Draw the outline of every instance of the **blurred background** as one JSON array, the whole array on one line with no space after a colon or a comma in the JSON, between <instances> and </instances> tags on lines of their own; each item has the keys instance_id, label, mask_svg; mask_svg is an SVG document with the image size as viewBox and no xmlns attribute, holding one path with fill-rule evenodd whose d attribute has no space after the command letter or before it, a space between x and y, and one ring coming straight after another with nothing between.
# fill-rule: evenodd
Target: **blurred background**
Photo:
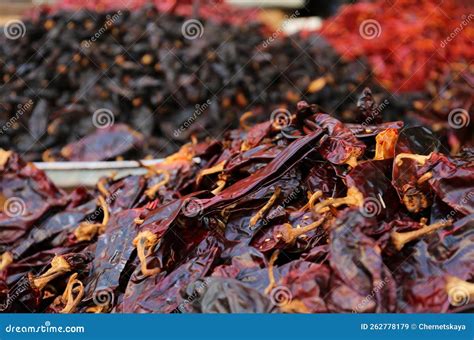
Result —
<instances>
[{"instance_id":1,"label":"blurred background","mask_svg":"<svg viewBox=\"0 0 474 340\"><path fill-rule=\"evenodd\" d=\"M267 120L276 109L294 112L298 103L303 100L347 123L360 123L364 117L364 103L369 102L380 111L380 117L364 123L371 125L380 121L401 120L408 126L423 125L435 132L448 151L454 154L473 142L472 128L473 80L474 2L465 0L387 0L353 1L267 0L258 1L226 0L20 0L12 1L0 0L0 121L0 147L17 151L29 161L95 161L165 157L192 139L219 138L232 129Z\"/></svg>"},{"instance_id":2,"label":"blurred background","mask_svg":"<svg viewBox=\"0 0 474 340\"><path fill-rule=\"evenodd\" d=\"M356 2L356 0L338 0L328 1L306 0L263 0L259 1L245 0L223 0L227 3L239 7L256 7L265 8L270 14L263 16L273 25L278 24L279 21L283 20L285 12L291 9L303 9L301 16L320 16L325 17L334 13L341 4L345 3ZM0 0L0 25L13 18L18 18L26 11L40 5L53 5L63 2L60 0ZM92 4L97 3L94 1L88 1ZM189 2L189 0L184 0L183 2Z\"/></svg>"}]
</instances>

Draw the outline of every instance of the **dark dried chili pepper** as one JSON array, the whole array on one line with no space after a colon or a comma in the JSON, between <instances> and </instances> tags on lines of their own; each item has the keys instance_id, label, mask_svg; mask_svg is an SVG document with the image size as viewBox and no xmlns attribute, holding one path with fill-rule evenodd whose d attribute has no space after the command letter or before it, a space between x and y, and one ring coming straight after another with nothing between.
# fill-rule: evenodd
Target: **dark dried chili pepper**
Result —
<instances>
[{"instance_id":1,"label":"dark dried chili pepper","mask_svg":"<svg viewBox=\"0 0 474 340\"><path fill-rule=\"evenodd\" d=\"M82 9L72 12L65 10L41 11L24 21L27 28L23 37L14 41L0 35L0 74L0 122L5 128L0 130L0 147L12 149L25 155L28 160L107 160L119 157L141 159L148 155L164 158L193 136L217 136L229 127L237 127L241 113L246 112L257 121L267 120L263 110L276 110L282 107L295 108L299 100L315 102L323 111L333 113L347 121L355 121L359 115L355 103L357 89L371 86L378 98L389 96L374 80L363 60L346 62L320 37L302 38L298 36L287 37L283 34L268 44L268 27L255 20L249 20L246 10L237 15L226 4L203 6L197 36L182 34L190 14L189 6L176 3L177 9L163 12L162 2L128 10L108 2L98 11ZM249 136L250 146L258 142L259 133ZM69 9L77 7L70 3Z\"/></svg>"}]
</instances>

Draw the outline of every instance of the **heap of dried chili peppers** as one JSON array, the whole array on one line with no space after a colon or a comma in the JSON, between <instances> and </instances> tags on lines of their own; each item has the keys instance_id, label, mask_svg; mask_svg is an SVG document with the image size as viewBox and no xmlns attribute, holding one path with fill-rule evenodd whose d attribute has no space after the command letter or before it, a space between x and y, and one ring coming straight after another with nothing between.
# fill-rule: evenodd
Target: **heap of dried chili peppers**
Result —
<instances>
[{"instance_id":1,"label":"heap of dried chili peppers","mask_svg":"<svg viewBox=\"0 0 474 340\"><path fill-rule=\"evenodd\" d=\"M425 0L419 1L407 0L391 1L379 0L375 1L364 1L351 5L343 6L336 15L325 22L320 32L343 57L349 60L360 57L366 58L376 76L386 89L400 94L404 99L406 117L410 120L430 127L446 140L453 154L457 153L463 145L474 145L471 122L474 118L472 111L473 102L474 70L473 66L474 52L472 45L474 38L474 7L471 2L462 0L448 1Z\"/></svg>"},{"instance_id":2,"label":"heap of dried chili peppers","mask_svg":"<svg viewBox=\"0 0 474 340\"><path fill-rule=\"evenodd\" d=\"M347 120L354 119L356 93L369 84L379 96L389 96L374 83L370 70L360 61L346 62L321 38L286 37L282 34L270 40L265 27L257 22L238 26L200 18L194 19L167 12L159 12L154 6L145 6L133 11L116 9L105 12L82 10L74 11L42 12L37 18L25 20L24 36L12 39L0 34L0 147L17 151L29 160L59 161L63 160L84 161L112 160L118 157L125 158L163 157L176 150L192 136L219 136L226 128L238 126L238 117L245 112L256 119L265 112L286 105L291 111L301 99L316 103L327 112L339 114ZM123 139L123 143L116 144L117 137ZM397 106L392 99L391 110Z\"/></svg>"},{"instance_id":3,"label":"heap of dried chili peppers","mask_svg":"<svg viewBox=\"0 0 474 340\"><path fill-rule=\"evenodd\" d=\"M472 45L474 34L471 22L474 18L473 5L461 0L449 1L423 0L419 1L407 0L390 1L379 0L370 2L366 1L341 7L338 13L324 23L321 32L345 58L367 57L377 75L384 85L394 91L416 91L424 89L427 80L439 77L442 72L454 64L464 63L463 68L467 70L474 56Z\"/></svg>"},{"instance_id":4,"label":"heap of dried chili peppers","mask_svg":"<svg viewBox=\"0 0 474 340\"><path fill-rule=\"evenodd\" d=\"M436 135L427 128L404 126L402 121L382 122L369 89L365 89L358 103L361 115L379 117L371 124L345 123L305 102L300 102L292 113L283 110L266 121L253 125L246 121L240 129L228 131L222 138L190 142L142 176L102 179L93 191L79 188L69 193L57 189L42 172L9 151L0 151L0 196L3 209L0 215L1 262L0 267L0 305L3 311L13 312L90 313L121 312L170 313L204 312L302 313L319 312L425 312L472 311L474 292L474 202L474 149L467 147L454 156L443 154Z\"/></svg>"}]
</instances>

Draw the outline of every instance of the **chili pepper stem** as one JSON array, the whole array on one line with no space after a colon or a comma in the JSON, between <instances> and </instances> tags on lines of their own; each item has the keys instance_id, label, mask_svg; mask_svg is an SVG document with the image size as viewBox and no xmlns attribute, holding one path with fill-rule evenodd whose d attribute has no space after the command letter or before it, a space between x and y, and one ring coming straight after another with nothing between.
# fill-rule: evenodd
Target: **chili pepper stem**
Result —
<instances>
[{"instance_id":1,"label":"chili pepper stem","mask_svg":"<svg viewBox=\"0 0 474 340\"><path fill-rule=\"evenodd\" d=\"M204 176L222 172L226 163L225 159L224 161L221 162L209 168L201 170L197 176L196 179L196 183L199 184Z\"/></svg>"},{"instance_id":2,"label":"chili pepper stem","mask_svg":"<svg viewBox=\"0 0 474 340\"><path fill-rule=\"evenodd\" d=\"M107 197L110 195L110 194L107 189L106 190L105 184L108 183L108 178L106 177L104 177L100 179L99 180L97 183L97 188L99 192L100 192L102 196Z\"/></svg>"},{"instance_id":3,"label":"chili pepper stem","mask_svg":"<svg viewBox=\"0 0 474 340\"><path fill-rule=\"evenodd\" d=\"M392 242L397 250L401 250L405 244L428 234L439 229L452 225L452 220L442 221L434 223L430 225L425 226L420 229L408 232L401 233L397 232L392 232L391 236Z\"/></svg>"},{"instance_id":4,"label":"chili pepper stem","mask_svg":"<svg viewBox=\"0 0 474 340\"><path fill-rule=\"evenodd\" d=\"M0 149L0 169L3 169L4 166L7 162L12 153L12 151L7 151L1 148Z\"/></svg>"},{"instance_id":5,"label":"chili pepper stem","mask_svg":"<svg viewBox=\"0 0 474 340\"><path fill-rule=\"evenodd\" d=\"M293 300L281 306L280 307L281 312L286 313L306 313L304 314L311 313L311 312L302 301L298 300Z\"/></svg>"},{"instance_id":6,"label":"chili pepper stem","mask_svg":"<svg viewBox=\"0 0 474 340\"><path fill-rule=\"evenodd\" d=\"M243 152L247 151L251 149L251 144L250 146L247 140L244 140L241 145L240 150L242 152Z\"/></svg>"},{"instance_id":7,"label":"chili pepper stem","mask_svg":"<svg viewBox=\"0 0 474 340\"><path fill-rule=\"evenodd\" d=\"M324 222L325 218L324 217L304 227L298 228L293 228L291 224L287 223L284 224L285 229L283 233L281 235L282 238L285 243L290 244L294 243L297 238L302 235L317 228L318 227Z\"/></svg>"},{"instance_id":8,"label":"chili pepper stem","mask_svg":"<svg viewBox=\"0 0 474 340\"><path fill-rule=\"evenodd\" d=\"M84 294L84 287L81 281L77 279L78 274L76 272L70 276L66 288L61 298L62 302L65 302L65 307L59 313L73 313L81 301ZM74 297L74 293L77 293L76 297Z\"/></svg>"},{"instance_id":9,"label":"chili pepper stem","mask_svg":"<svg viewBox=\"0 0 474 340\"><path fill-rule=\"evenodd\" d=\"M138 217L134 219L134 223L138 225L142 225L143 224L145 220Z\"/></svg>"},{"instance_id":10,"label":"chili pepper stem","mask_svg":"<svg viewBox=\"0 0 474 340\"><path fill-rule=\"evenodd\" d=\"M94 224L86 222L82 222L84 223L80 223L78 227L74 230L74 236L77 242L88 241L92 240L98 233L99 235L99 230L102 226L102 224L98 223L94 223Z\"/></svg>"},{"instance_id":11,"label":"chili pepper stem","mask_svg":"<svg viewBox=\"0 0 474 340\"><path fill-rule=\"evenodd\" d=\"M52 156L52 150L50 149L46 149L42 154L42 161L45 162L54 162L56 160L54 156Z\"/></svg>"},{"instance_id":12,"label":"chili pepper stem","mask_svg":"<svg viewBox=\"0 0 474 340\"><path fill-rule=\"evenodd\" d=\"M274 268L274 264L276 261L279 255L279 251L278 249L273 252L273 253L268 264L268 268L269 282L268 286L264 289L264 294L269 295L272 290L275 286L275 280L273 268Z\"/></svg>"},{"instance_id":13,"label":"chili pepper stem","mask_svg":"<svg viewBox=\"0 0 474 340\"><path fill-rule=\"evenodd\" d=\"M364 201L364 198L361 192L355 187L350 187L347 192L347 196L340 198L329 198L326 200L315 205L314 211L318 214L329 211L329 206L338 207L342 205L358 206L361 207Z\"/></svg>"},{"instance_id":14,"label":"chili pepper stem","mask_svg":"<svg viewBox=\"0 0 474 340\"><path fill-rule=\"evenodd\" d=\"M424 174L417 180L417 184L421 184L432 178L433 176L432 172L428 172Z\"/></svg>"},{"instance_id":15,"label":"chili pepper stem","mask_svg":"<svg viewBox=\"0 0 474 340\"><path fill-rule=\"evenodd\" d=\"M13 257L12 253L7 251L0 256L1 260L0 265L0 271L5 270L13 261Z\"/></svg>"},{"instance_id":16,"label":"chili pepper stem","mask_svg":"<svg viewBox=\"0 0 474 340\"><path fill-rule=\"evenodd\" d=\"M51 268L46 271L46 272L38 277L33 279L33 284L37 289L41 290L52 280L70 271L71 271L71 266L64 257L60 256L55 256L51 261Z\"/></svg>"},{"instance_id":17,"label":"chili pepper stem","mask_svg":"<svg viewBox=\"0 0 474 340\"><path fill-rule=\"evenodd\" d=\"M323 192L318 190L310 196L308 202L298 211L305 211L309 208L311 210L313 210L315 205L316 200L317 200L323 196ZM309 191L308 194L309 196Z\"/></svg>"},{"instance_id":18,"label":"chili pepper stem","mask_svg":"<svg viewBox=\"0 0 474 340\"><path fill-rule=\"evenodd\" d=\"M399 153L395 158L395 163L398 167L399 166L403 164L403 159L411 159L415 161L421 165L423 165L427 162L425 161L431 157L431 152L428 156L415 154L405 153Z\"/></svg>"},{"instance_id":19,"label":"chili pepper stem","mask_svg":"<svg viewBox=\"0 0 474 340\"><path fill-rule=\"evenodd\" d=\"M151 276L156 274L160 272L161 268L157 268L149 269L147 266L146 257L151 254L151 249L157 244L159 240L157 236L150 231L146 230L139 233L135 239L134 238L133 243L137 248L137 255L140 259L141 267L142 274L146 276ZM145 251L148 247L148 251L146 254Z\"/></svg>"},{"instance_id":20,"label":"chili pepper stem","mask_svg":"<svg viewBox=\"0 0 474 340\"><path fill-rule=\"evenodd\" d=\"M350 154L352 155L344 162L353 168L355 168L357 165L358 164L357 157L358 156L354 155Z\"/></svg>"},{"instance_id":21,"label":"chili pepper stem","mask_svg":"<svg viewBox=\"0 0 474 340\"><path fill-rule=\"evenodd\" d=\"M106 311L106 307L102 305L98 305L96 306L92 306L87 308L86 311L88 313L97 313L95 314L104 313L102 312Z\"/></svg>"},{"instance_id":22,"label":"chili pepper stem","mask_svg":"<svg viewBox=\"0 0 474 340\"><path fill-rule=\"evenodd\" d=\"M159 170L164 177L164 179L159 182L155 184L151 187L145 191L145 195L150 199L154 199L156 195L156 194L160 188L168 183L170 179L170 175L168 171L164 170Z\"/></svg>"},{"instance_id":23,"label":"chili pepper stem","mask_svg":"<svg viewBox=\"0 0 474 340\"><path fill-rule=\"evenodd\" d=\"M277 187L267 203L250 219L249 226L252 227L256 225L257 223L265 214L271 207L274 203L280 194L281 190L279 187Z\"/></svg>"},{"instance_id":24,"label":"chili pepper stem","mask_svg":"<svg viewBox=\"0 0 474 340\"><path fill-rule=\"evenodd\" d=\"M103 196L99 196L98 200L101 207L104 215L103 218L102 225L105 229L105 227L108 223L110 216L108 206L106 201L104 197Z\"/></svg>"},{"instance_id":25,"label":"chili pepper stem","mask_svg":"<svg viewBox=\"0 0 474 340\"><path fill-rule=\"evenodd\" d=\"M173 164L173 163L182 161L187 162L191 162L194 156L194 153L192 148L192 144L189 143L184 145L178 150L179 151L165 158L165 160L161 163L162 165ZM145 168L151 169L150 168L145 166Z\"/></svg>"},{"instance_id":26,"label":"chili pepper stem","mask_svg":"<svg viewBox=\"0 0 474 340\"><path fill-rule=\"evenodd\" d=\"M90 223L86 221L79 224L79 225L74 231L74 236L78 242L85 241L89 241L93 239L96 235L101 234L105 231L106 226L108 223L110 216L109 211L106 200L101 196L99 196L98 200L101 208L103 212L103 219L102 223Z\"/></svg>"},{"instance_id":27,"label":"chili pepper stem","mask_svg":"<svg viewBox=\"0 0 474 340\"><path fill-rule=\"evenodd\" d=\"M211 191L213 195L217 195L218 194L223 190L225 186L227 181L227 178L224 174L223 176L219 176L219 180L217 182L217 187Z\"/></svg>"},{"instance_id":28,"label":"chili pepper stem","mask_svg":"<svg viewBox=\"0 0 474 340\"><path fill-rule=\"evenodd\" d=\"M239 123L241 128L246 131L250 129L251 127L247 122L247 120L254 116L254 113L251 111L246 111L240 118Z\"/></svg>"}]
</instances>

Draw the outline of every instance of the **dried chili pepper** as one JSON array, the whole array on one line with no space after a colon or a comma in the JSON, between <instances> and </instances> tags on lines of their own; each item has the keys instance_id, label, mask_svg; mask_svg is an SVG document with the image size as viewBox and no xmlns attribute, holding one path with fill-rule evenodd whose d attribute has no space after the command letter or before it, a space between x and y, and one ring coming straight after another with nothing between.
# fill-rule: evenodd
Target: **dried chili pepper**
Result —
<instances>
[{"instance_id":1,"label":"dried chili pepper","mask_svg":"<svg viewBox=\"0 0 474 340\"><path fill-rule=\"evenodd\" d=\"M35 229L20 218L21 232L3 242L0 266L0 303L8 311L67 313L77 312L100 313L116 312L151 313L223 312L294 313L344 312L452 312L472 310L472 258L474 254L472 186L474 171L471 147L453 156L444 154L435 133L420 127L404 127L402 122L370 123L371 131L360 121L347 124L305 102L298 102L296 110L289 115L289 126L283 127L272 120L258 123L244 122L242 128L230 131L221 138L193 141L148 170L146 175L101 179L95 188L66 194L54 187L41 171L20 160L17 154L4 151L0 154L2 177L0 193L7 198L17 187L33 212ZM359 119L365 119L372 106L367 90L362 92ZM458 291L466 292L465 298L459 297ZM45 188L41 196L36 188Z\"/></svg>"},{"instance_id":2,"label":"dried chili pepper","mask_svg":"<svg viewBox=\"0 0 474 340\"><path fill-rule=\"evenodd\" d=\"M247 111L256 121L266 120L264 109L294 108L300 99L316 103L325 111L342 116L348 121L356 120L356 89L371 86L376 97L388 97L387 93L374 81L370 71L362 60L346 62L320 37L281 36L268 44L268 28L255 20L242 22L239 15L231 15L224 4L207 6L221 14L212 16L204 7L198 21L202 28L199 35L188 37L181 33L189 19L190 11L160 11L161 2L157 3L158 9L150 5L131 4L133 10L121 9L108 1L96 11L83 9L73 13L65 10L41 11L31 18L25 19L25 35L16 41L0 35L0 123L5 129L0 129L0 147L16 150L30 160L59 161L64 160L91 161L124 158L141 159L146 156L163 157L175 151L192 136L220 135L227 127L237 127L240 114ZM74 8L73 1L65 8ZM255 142L259 135L248 140ZM178 4L178 8L191 6Z\"/></svg>"},{"instance_id":3,"label":"dried chili pepper","mask_svg":"<svg viewBox=\"0 0 474 340\"><path fill-rule=\"evenodd\" d=\"M426 79L437 78L450 63L467 62L472 58L472 50L467 47L472 36L472 30L468 28L463 29L467 24L462 21L471 21L466 17L472 15L472 4L464 4L460 2L441 2L429 0L415 2L408 0L402 0L395 3L384 1L363 2L342 7L337 14L326 22L321 31L341 54L349 58L362 55L367 57L374 67L374 71L384 84L397 91L410 91L424 89ZM449 38L453 31L457 32L455 38ZM396 39L403 36L402 42Z\"/></svg>"},{"instance_id":4,"label":"dried chili pepper","mask_svg":"<svg viewBox=\"0 0 474 340\"><path fill-rule=\"evenodd\" d=\"M340 11L325 22L320 32L345 59L350 60L360 57L366 58L376 76L386 88L395 93L402 93L397 103L392 104L404 106L408 118L437 131L440 138L450 147L453 154L459 152L462 146L472 146L474 142L469 122L474 119L472 111L472 85L473 73L472 64L473 52L470 46L474 36L470 23L474 17L472 4L460 1L444 2L429 0L418 1L404 0L395 2L378 0L380 1L365 1L341 7ZM371 111L373 102L368 94L360 104ZM311 31L304 35L312 35ZM367 116L366 109L363 114Z\"/></svg>"}]
</instances>

